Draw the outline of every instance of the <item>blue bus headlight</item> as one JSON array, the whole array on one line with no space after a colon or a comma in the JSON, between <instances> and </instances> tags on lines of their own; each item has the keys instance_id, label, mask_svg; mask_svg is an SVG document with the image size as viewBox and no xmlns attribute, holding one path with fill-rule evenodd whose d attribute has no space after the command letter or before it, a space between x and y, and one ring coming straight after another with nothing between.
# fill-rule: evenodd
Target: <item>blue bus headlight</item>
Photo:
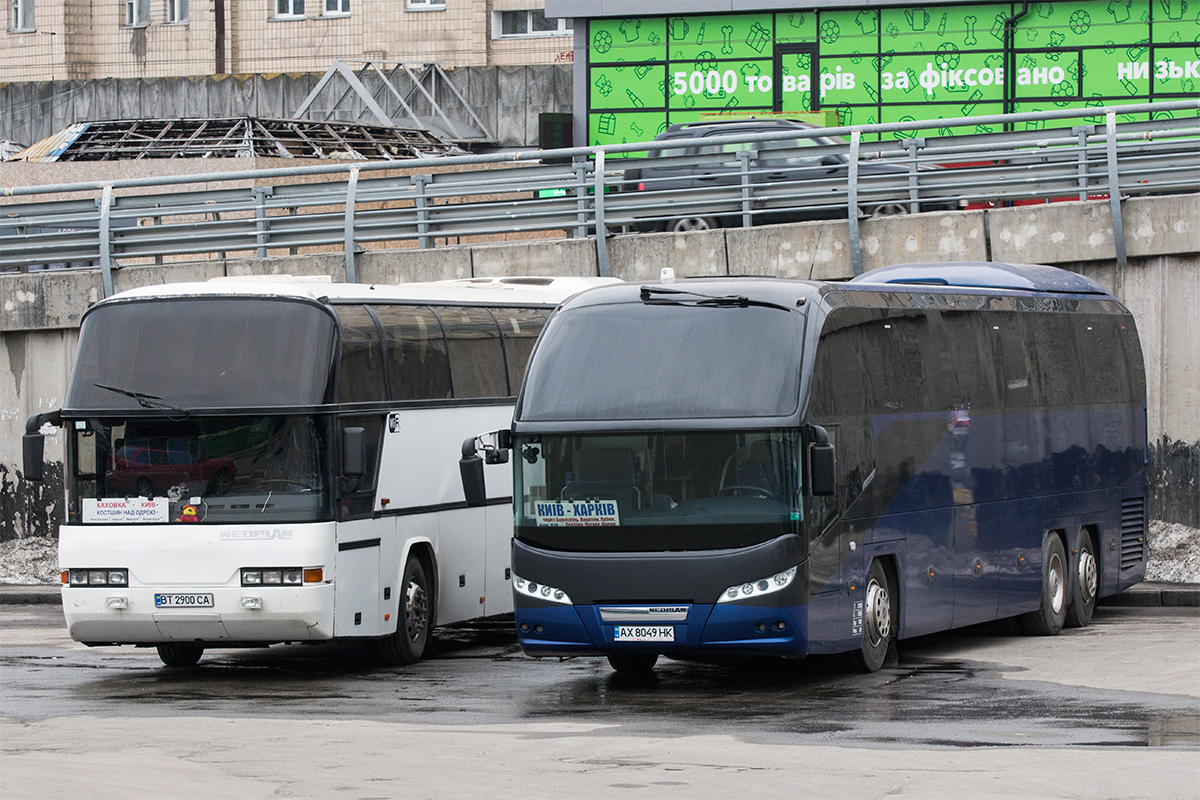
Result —
<instances>
[{"instance_id":1,"label":"blue bus headlight","mask_svg":"<svg viewBox=\"0 0 1200 800\"><path fill-rule=\"evenodd\" d=\"M513 574L513 588L519 593L536 599L568 605L572 605L572 600L563 590L523 579Z\"/></svg>"},{"instance_id":2,"label":"blue bus headlight","mask_svg":"<svg viewBox=\"0 0 1200 800\"><path fill-rule=\"evenodd\" d=\"M763 578L742 584L731 586L723 592L718 599L717 603L729 603L753 598L781 591L791 585L796 576L798 568L793 567L767 578Z\"/></svg>"}]
</instances>

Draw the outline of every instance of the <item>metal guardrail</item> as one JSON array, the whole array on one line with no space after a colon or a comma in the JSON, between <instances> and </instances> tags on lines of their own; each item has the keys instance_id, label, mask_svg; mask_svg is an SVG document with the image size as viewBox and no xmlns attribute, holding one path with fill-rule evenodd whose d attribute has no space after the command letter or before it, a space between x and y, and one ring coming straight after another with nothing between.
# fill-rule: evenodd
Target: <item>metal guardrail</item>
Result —
<instances>
[{"instance_id":1,"label":"metal guardrail","mask_svg":"<svg viewBox=\"0 0 1200 800\"><path fill-rule=\"evenodd\" d=\"M682 218L709 218L746 225L783 219L836 218L849 220L854 271L862 271L857 245L859 220L877 209L890 213L1109 197L1119 265L1125 262L1120 200L1131 195L1200 192L1200 119L1192 117L1118 124L1117 115L1200 109L1199 100L1168 103L707 138L702 143L722 145L725 152L655 158L642 158L652 143L386 162L369 162L3 189L1 196L38 198L0 206L0 272L69 267L102 267L106 294L112 292L112 271L122 266L198 256L258 256L335 248L344 251L348 280L355 280L355 255L365 244L430 247L438 240L464 242L559 231L570 237L602 233L596 240L601 273L607 273L605 237L614 231L653 229ZM662 176L664 167L704 168L723 163L721 179L685 186ZM964 125L985 125L1035 129L961 136L918 136L920 132ZM770 148L770 162L756 158L765 142L848 136L841 143ZM778 164L833 155L844 165L840 170L798 170ZM249 183L243 188L187 190L188 186L215 181ZM1040 130L1047 121L1074 118L1104 122ZM325 182L288 182L339 173L345 177ZM94 194L81 199L49 199L67 192ZM701 140L671 140L674 148Z\"/></svg>"}]
</instances>

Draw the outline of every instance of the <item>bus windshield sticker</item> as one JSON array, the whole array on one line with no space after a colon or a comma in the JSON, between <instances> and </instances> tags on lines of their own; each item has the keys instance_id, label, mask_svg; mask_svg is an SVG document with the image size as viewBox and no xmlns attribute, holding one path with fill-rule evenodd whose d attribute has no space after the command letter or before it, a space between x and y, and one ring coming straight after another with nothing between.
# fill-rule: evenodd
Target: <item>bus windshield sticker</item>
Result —
<instances>
[{"instance_id":1,"label":"bus windshield sticker","mask_svg":"<svg viewBox=\"0 0 1200 800\"><path fill-rule=\"evenodd\" d=\"M150 499L143 497L135 498L109 498L101 499L83 498L83 523L165 523L169 521L169 500L164 497Z\"/></svg>"},{"instance_id":2,"label":"bus windshield sticker","mask_svg":"<svg viewBox=\"0 0 1200 800\"><path fill-rule=\"evenodd\" d=\"M616 526L620 524L616 500L592 500L590 501L570 501L536 502L535 507L535 518L539 526L567 527L572 526Z\"/></svg>"}]
</instances>

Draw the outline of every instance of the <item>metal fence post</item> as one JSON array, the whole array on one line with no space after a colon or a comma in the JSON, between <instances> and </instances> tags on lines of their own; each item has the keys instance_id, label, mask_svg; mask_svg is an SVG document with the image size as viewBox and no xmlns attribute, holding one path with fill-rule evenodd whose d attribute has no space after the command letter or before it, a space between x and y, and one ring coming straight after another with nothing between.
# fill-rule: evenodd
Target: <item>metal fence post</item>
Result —
<instances>
[{"instance_id":1,"label":"metal fence post","mask_svg":"<svg viewBox=\"0 0 1200 800\"><path fill-rule=\"evenodd\" d=\"M859 226L858 189L857 185L859 153L861 138L861 131L856 129L851 132L848 160L847 210L849 226L849 238L850 256L853 275L857 276L862 274L863 270L859 237Z\"/></svg>"},{"instance_id":2,"label":"metal fence post","mask_svg":"<svg viewBox=\"0 0 1200 800\"><path fill-rule=\"evenodd\" d=\"M1106 115L1106 149L1108 176L1108 184L1115 250L1118 269L1118 283L1123 279L1123 273L1127 265L1126 241L1124 236L1117 160L1116 115L1114 111L1108 111Z\"/></svg>"},{"instance_id":3,"label":"metal fence post","mask_svg":"<svg viewBox=\"0 0 1200 800\"><path fill-rule=\"evenodd\" d=\"M267 257L267 242L269 238L269 225L265 205L265 197L273 195L273 187L255 187L252 191L255 203L256 235L257 253L258 257Z\"/></svg>"},{"instance_id":4,"label":"metal fence post","mask_svg":"<svg viewBox=\"0 0 1200 800\"><path fill-rule=\"evenodd\" d=\"M605 151L601 149L596 152L594 170L596 245L599 277L609 277L607 249L607 232L604 220L604 193Z\"/></svg>"},{"instance_id":5,"label":"metal fence post","mask_svg":"<svg viewBox=\"0 0 1200 800\"><path fill-rule=\"evenodd\" d=\"M1076 126L1071 131L1076 134L1078 143L1077 174L1078 172L1079 200L1085 202L1088 198L1088 172L1087 141L1088 135L1091 130L1091 126Z\"/></svg>"},{"instance_id":6,"label":"metal fence post","mask_svg":"<svg viewBox=\"0 0 1200 800\"><path fill-rule=\"evenodd\" d=\"M587 211L588 201L587 170L588 162L585 156L575 156L573 161L576 183L574 189L576 197L576 206L577 226L575 230L575 235L580 238L585 238L587 234Z\"/></svg>"},{"instance_id":7,"label":"metal fence post","mask_svg":"<svg viewBox=\"0 0 1200 800\"><path fill-rule=\"evenodd\" d=\"M99 239L101 272L104 297L111 296L114 292L114 286L112 273L111 232L111 208L113 196L113 186L109 184L103 187L102 194L99 203Z\"/></svg>"},{"instance_id":8,"label":"metal fence post","mask_svg":"<svg viewBox=\"0 0 1200 800\"><path fill-rule=\"evenodd\" d=\"M346 281L350 283L357 283L354 232L356 191L359 172L359 168L355 167L350 170L347 182L345 204L344 237Z\"/></svg>"},{"instance_id":9,"label":"metal fence post","mask_svg":"<svg viewBox=\"0 0 1200 800\"><path fill-rule=\"evenodd\" d=\"M753 196L749 170L750 159L754 152L749 149L743 149L738 151L740 171L742 215L742 227L747 228L752 226L751 212Z\"/></svg>"},{"instance_id":10,"label":"metal fence post","mask_svg":"<svg viewBox=\"0 0 1200 800\"><path fill-rule=\"evenodd\" d=\"M918 150L925 147L925 138L906 138L903 143L909 155L909 187L910 213L915 214L920 212L920 193L918 163Z\"/></svg>"},{"instance_id":11,"label":"metal fence post","mask_svg":"<svg viewBox=\"0 0 1200 800\"><path fill-rule=\"evenodd\" d=\"M415 204L417 215L417 229L419 236L418 242L419 248L426 249L430 247L430 239L427 234L429 230L429 215L426 203L425 188L432 176L427 174L413 175L411 180L415 190Z\"/></svg>"}]
</instances>

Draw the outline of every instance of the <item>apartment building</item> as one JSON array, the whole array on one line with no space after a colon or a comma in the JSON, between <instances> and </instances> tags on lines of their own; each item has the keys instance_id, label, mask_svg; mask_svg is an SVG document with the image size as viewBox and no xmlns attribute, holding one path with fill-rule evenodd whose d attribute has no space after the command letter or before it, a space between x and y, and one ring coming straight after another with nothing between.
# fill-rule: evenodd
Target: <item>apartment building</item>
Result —
<instances>
[{"instance_id":1,"label":"apartment building","mask_svg":"<svg viewBox=\"0 0 1200 800\"><path fill-rule=\"evenodd\" d=\"M0 38L0 83L127 78L189 77L227 74L321 72L335 59L440 63L443 67L532 65L571 62L571 21L544 18L544 0L9 0L7 31Z\"/></svg>"}]
</instances>

